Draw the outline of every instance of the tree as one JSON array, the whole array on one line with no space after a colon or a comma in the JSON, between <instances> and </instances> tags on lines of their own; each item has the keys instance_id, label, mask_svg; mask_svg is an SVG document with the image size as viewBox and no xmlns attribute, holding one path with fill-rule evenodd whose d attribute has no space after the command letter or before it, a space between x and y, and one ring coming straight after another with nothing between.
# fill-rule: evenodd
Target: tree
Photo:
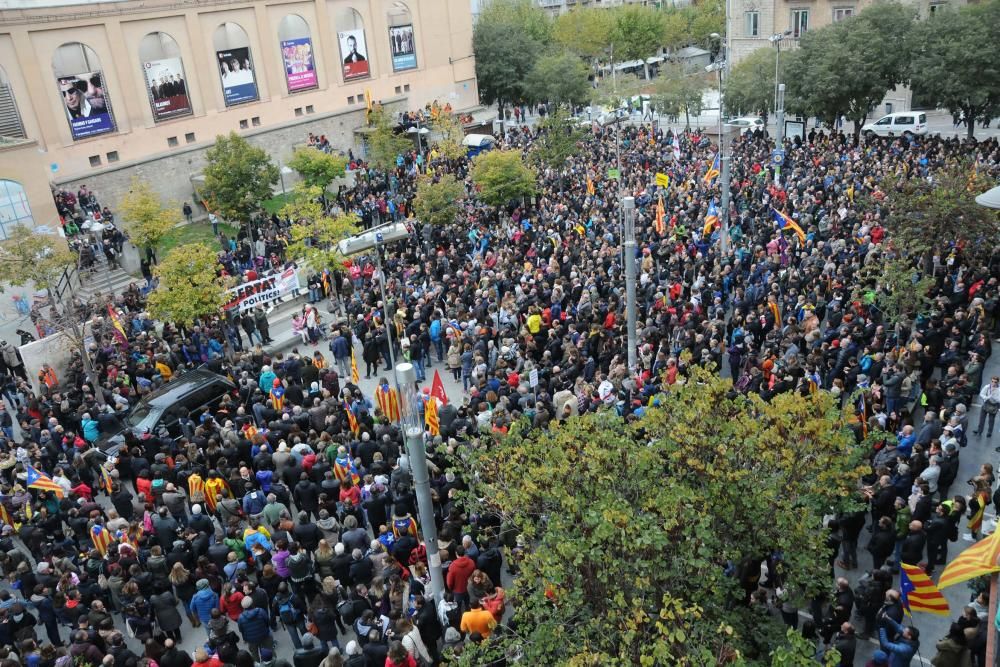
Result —
<instances>
[{"instance_id":1,"label":"tree","mask_svg":"<svg viewBox=\"0 0 1000 667\"><path fill-rule=\"evenodd\" d=\"M273 188L279 181L279 170L263 149L254 146L233 131L228 135L219 135L215 143L206 153L206 165L203 172L205 180L204 186L210 209L220 214L228 220L242 224L247 222L260 210L261 202L271 197Z\"/></svg>"},{"instance_id":2,"label":"tree","mask_svg":"<svg viewBox=\"0 0 1000 667\"><path fill-rule=\"evenodd\" d=\"M908 328L914 317L926 313L931 304L930 293L936 282L932 274L919 271L919 256L915 258L909 257L893 257L881 262L873 262L863 266L856 284L855 298L868 305L872 305L880 311L885 322L894 326L897 340L903 328Z\"/></svg>"},{"instance_id":3,"label":"tree","mask_svg":"<svg viewBox=\"0 0 1000 667\"><path fill-rule=\"evenodd\" d=\"M319 187L324 193L333 180L344 176L346 172L347 159L341 156L325 152L312 147L306 147L295 150L292 157L288 162L288 166L300 174L307 185Z\"/></svg>"},{"instance_id":4,"label":"tree","mask_svg":"<svg viewBox=\"0 0 1000 667\"><path fill-rule=\"evenodd\" d=\"M152 317L190 327L198 319L217 314L228 299L226 285L218 273L218 259L215 251L200 243L190 243L173 248L155 269L153 274L160 280L157 288L149 295L148 308Z\"/></svg>"},{"instance_id":5,"label":"tree","mask_svg":"<svg viewBox=\"0 0 1000 667\"><path fill-rule=\"evenodd\" d=\"M65 272L77 265L77 255L68 249L64 241L53 235L38 234L26 226L19 224L8 230L8 238L0 243L0 272L4 282L17 286L34 285L35 289L49 291L55 287Z\"/></svg>"},{"instance_id":6,"label":"tree","mask_svg":"<svg viewBox=\"0 0 1000 667\"><path fill-rule=\"evenodd\" d=\"M373 111L370 116L372 131L368 136L368 162L378 169L384 172L395 168L397 157L412 148L412 143L407 137L397 133L395 128L387 113L380 107Z\"/></svg>"},{"instance_id":7,"label":"tree","mask_svg":"<svg viewBox=\"0 0 1000 667\"><path fill-rule=\"evenodd\" d=\"M433 143L433 147L443 158L451 160L458 160L466 156L466 149L463 143L465 135L462 125L455 115L442 112L432 122L432 127L439 137Z\"/></svg>"},{"instance_id":8,"label":"tree","mask_svg":"<svg viewBox=\"0 0 1000 667\"><path fill-rule=\"evenodd\" d=\"M943 258L950 250L947 244L954 242L963 248L962 253L973 258L987 259L1000 239L1000 217L996 211L975 203L975 196L994 185L987 176L978 173L971 164L965 163L938 170L930 180L918 177L889 177L880 186L888 205L886 226L894 245L908 254L922 258L926 270L930 265L930 259L936 251Z\"/></svg>"},{"instance_id":9,"label":"tree","mask_svg":"<svg viewBox=\"0 0 1000 667\"><path fill-rule=\"evenodd\" d=\"M476 72L480 97L487 104L497 103L501 114L507 105L526 101L524 82L545 45L550 43L552 32L552 23L548 15L530 0L493 0L485 5L475 24L473 32L473 51L476 57Z\"/></svg>"},{"instance_id":10,"label":"tree","mask_svg":"<svg viewBox=\"0 0 1000 667\"><path fill-rule=\"evenodd\" d=\"M465 188L450 174L443 174L439 176L422 176L418 182L416 195L414 201L414 211L417 217L421 222L437 225L447 225L455 222L460 210L459 201L465 197Z\"/></svg>"},{"instance_id":11,"label":"tree","mask_svg":"<svg viewBox=\"0 0 1000 667\"><path fill-rule=\"evenodd\" d=\"M282 209L281 214L294 222L290 230L292 239L287 249L288 256L307 262L313 270L320 271L327 269L339 271L345 258L340 252L337 243L341 240L359 232L359 219L353 214L330 216L326 214L320 200L323 191L317 186L309 186L303 183L296 186L291 199Z\"/></svg>"},{"instance_id":12,"label":"tree","mask_svg":"<svg viewBox=\"0 0 1000 667\"><path fill-rule=\"evenodd\" d=\"M725 103L727 110L731 115L760 114L766 123L768 115L773 111L775 82L775 53L769 49L756 49L732 68L725 82Z\"/></svg>"},{"instance_id":13,"label":"tree","mask_svg":"<svg viewBox=\"0 0 1000 667\"><path fill-rule=\"evenodd\" d=\"M937 106L946 108L954 114L963 114L967 121L967 138L973 138L976 120L991 118L1000 112L1000 68L996 67L1000 59L1000 2L994 1L982 4L968 5L956 11L943 7L918 27L915 42L922 46L912 52L915 92L923 93L922 97Z\"/></svg>"},{"instance_id":14,"label":"tree","mask_svg":"<svg viewBox=\"0 0 1000 667\"><path fill-rule=\"evenodd\" d=\"M577 55L563 51L543 55L537 59L528 76L525 86L529 98L537 102L548 102L557 106L579 104L587 100L591 90L588 80L588 71Z\"/></svg>"},{"instance_id":15,"label":"tree","mask_svg":"<svg viewBox=\"0 0 1000 667\"><path fill-rule=\"evenodd\" d=\"M878 3L867 8L857 16L805 34L800 40L800 48L792 52L786 62L786 79L788 83L788 108L802 115L823 117L830 126L842 115L853 122L855 144L859 140L861 128L871 111L884 97L888 91L908 80L912 37L915 13L911 8L894 3Z\"/></svg>"},{"instance_id":16,"label":"tree","mask_svg":"<svg viewBox=\"0 0 1000 667\"><path fill-rule=\"evenodd\" d=\"M534 195L537 189L536 183L537 175L533 169L524 164L520 151L506 150L493 150L478 154L474 159L470 174L472 180L479 190L479 197L488 204L497 207L503 206L514 200Z\"/></svg>"},{"instance_id":17,"label":"tree","mask_svg":"<svg viewBox=\"0 0 1000 667\"><path fill-rule=\"evenodd\" d=\"M636 59L643 60L645 79L650 79L646 59L654 55L664 42L666 26L663 13L651 7L631 4L617 7L613 11L614 21L609 39L614 46L614 59L619 62Z\"/></svg>"},{"instance_id":18,"label":"tree","mask_svg":"<svg viewBox=\"0 0 1000 667\"><path fill-rule=\"evenodd\" d=\"M514 631L492 636L486 650L522 654L525 665L687 665L732 664L738 658L762 664L786 642L783 625L746 601L757 586L762 559L780 552L783 587L797 596L825 589L829 577L824 514L854 507L863 454L834 398L824 391L808 396L784 393L767 402L754 395L746 397L732 391L732 382L694 366L686 382L677 386L635 424L628 425L613 411L603 411L529 431L527 421L516 422L508 435L462 451L474 481L467 497L469 511L494 516L508 530L521 532L526 547L510 597L518 601L513 620ZM485 664L476 649L459 664Z\"/></svg>"},{"instance_id":19,"label":"tree","mask_svg":"<svg viewBox=\"0 0 1000 667\"><path fill-rule=\"evenodd\" d=\"M148 181L133 177L129 192L119 201L118 210L131 240L138 248L154 248L170 230L181 222L181 216L176 202L165 208L158 193L154 191Z\"/></svg>"},{"instance_id":20,"label":"tree","mask_svg":"<svg viewBox=\"0 0 1000 667\"><path fill-rule=\"evenodd\" d=\"M610 35L613 23L613 14L601 8L586 8L582 9L574 9L559 16L554 20L552 32L554 40L566 50L593 61L605 55L610 43Z\"/></svg>"},{"instance_id":21,"label":"tree","mask_svg":"<svg viewBox=\"0 0 1000 667\"><path fill-rule=\"evenodd\" d=\"M538 124L539 134L532 144L530 155L535 164L541 167L548 166L559 170L570 157L579 151L579 144L584 138L584 132L574 124L574 120L563 109L557 109Z\"/></svg>"},{"instance_id":22,"label":"tree","mask_svg":"<svg viewBox=\"0 0 1000 667\"><path fill-rule=\"evenodd\" d=\"M686 127L690 128L690 118L692 114L698 116L701 112L703 95L706 84L697 68L685 68L680 65L670 65L665 70L663 75L656 80L653 102L661 113L674 114L684 113Z\"/></svg>"}]
</instances>

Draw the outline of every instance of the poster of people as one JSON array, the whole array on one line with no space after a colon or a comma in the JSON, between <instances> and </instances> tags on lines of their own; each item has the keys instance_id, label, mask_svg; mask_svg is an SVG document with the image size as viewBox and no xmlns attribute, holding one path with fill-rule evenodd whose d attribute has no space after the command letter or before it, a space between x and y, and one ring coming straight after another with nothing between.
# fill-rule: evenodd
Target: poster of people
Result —
<instances>
[{"instance_id":1,"label":"poster of people","mask_svg":"<svg viewBox=\"0 0 1000 667\"><path fill-rule=\"evenodd\" d=\"M86 73L58 77L57 82L70 127L73 139L77 140L97 135L116 131L116 126L106 94L102 74L99 70Z\"/></svg>"},{"instance_id":2,"label":"poster of people","mask_svg":"<svg viewBox=\"0 0 1000 667\"><path fill-rule=\"evenodd\" d=\"M393 67L394 71L413 69L417 67L415 52L414 34L412 24L389 27L389 36Z\"/></svg>"},{"instance_id":3,"label":"poster of people","mask_svg":"<svg viewBox=\"0 0 1000 667\"><path fill-rule=\"evenodd\" d=\"M343 65L343 76L345 81L369 76L370 71L363 28L339 32L338 38Z\"/></svg>"},{"instance_id":4,"label":"poster of people","mask_svg":"<svg viewBox=\"0 0 1000 667\"><path fill-rule=\"evenodd\" d=\"M285 74L289 92L293 92L317 87L317 78L311 40L306 38L281 41L281 48Z\"/></svg>"},{"instance_id":5,"label":"poster of people","mask_svg":"<svg viewBox=\"0 0 1000 667\"><path fill-rule=\"evenodd\" d=\"M258 93L249 48L242 47L217 52L218 60L226 107L258 100Z\"/></svg>"},{"instance_id":6,"label":"poster of people","mask_svg":"<svg viewBox=\"0 0 1000 667\"><path fill-rule=\"evenodd\" d=\"M143 66L145 78L151 100L151 104L154 120L159 121L190 114L192 110L187 91L187 85L180 57L145 62Z\"/></svg>"}]
</instances>

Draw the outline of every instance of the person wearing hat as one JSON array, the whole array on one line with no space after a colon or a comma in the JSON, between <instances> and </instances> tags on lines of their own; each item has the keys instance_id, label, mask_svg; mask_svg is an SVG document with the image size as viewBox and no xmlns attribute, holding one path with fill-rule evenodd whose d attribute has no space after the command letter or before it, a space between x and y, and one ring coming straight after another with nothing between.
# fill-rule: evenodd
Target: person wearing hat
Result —
<instances>
[{"instance_id":1,"label":"person wearing hat","mask_svg":"<svg viewBox=\"0 0 1000 667\"><path fill-rule=\"evenodd\" d=\"M204 625L208 634L211 639L211 631L209 627L209 623L212 619L212 610L218 608L219 604L219 597L210 587L208 579L199 579L196 583L196 592L188 604L188 610L197 617L200 622Z\"/></svg>"}]
</instances>

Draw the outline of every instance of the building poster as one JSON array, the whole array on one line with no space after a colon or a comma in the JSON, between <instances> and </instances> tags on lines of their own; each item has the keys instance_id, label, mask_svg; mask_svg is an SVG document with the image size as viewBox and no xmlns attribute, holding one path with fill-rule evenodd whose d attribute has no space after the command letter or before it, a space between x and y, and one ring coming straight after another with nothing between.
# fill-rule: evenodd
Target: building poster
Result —
<instances>
[{"instance_id":1,"label":"building poster","mask_svg":"<svg viewBox=\"0 0 1000 667\"><path fill-rule=\"evenodd\" d=\"M414 69L417 65L415 51L414 33L412 24L398 26L389 27L389 38L393 67L393 71L400 71Z\"/></svg>"},{"instance_id":2,"label":"building poster","mask_svg":"<svg viewBox=\"0 0 1000 667\"><path fill-rule=\"evenodd\" d=\"M101 70L73 75L57 77L57 81L73 139L76 140L116 131L115 123L105 89Z\"/></svg>"},{"instance_id":3,"label":"building poster","mask_svg":"<svg viewBox=\"0 0 1000 667\"><path fill-rule=\"evenodd\" d=\"M363 78L370 75L370 71L364 31L360 29L338 32L338 38L343 66L343 77L345 81Z\"/></svg>"},{"instance_id":4,"label":"building poster","mask_svg":"<svg viewBox=\"0 0 1000 667\"><path fill-rule=\"evenodd\" d=\"M175 57L145 62L143 65L145 80L150 97L153 116L156 122L190 114L192 109L187 89L187 83L180 58Z\"/></svg>"},{"instance_id":5,"label":"building poster","mask_svg":"<svg viewBox=\"0 0 1000 667\"><path fill-rule=\"evenodd\" d=\"M231 106L258 100L258 91L249 48L242 47L217 52L217 56L226 106Z\"/></svg>"},{"instance_id":6,"label":"building poster","mask_svg":"<svg viewBox=\"0 0 1000 667\"><path fill-rule=\"evenodd\" d=\"M317 79L315 63L312 47L311 39L306 38L281 41L282 57L286 80L289 92L311 89L317 87Z\"/></svg>"}]
</instances>

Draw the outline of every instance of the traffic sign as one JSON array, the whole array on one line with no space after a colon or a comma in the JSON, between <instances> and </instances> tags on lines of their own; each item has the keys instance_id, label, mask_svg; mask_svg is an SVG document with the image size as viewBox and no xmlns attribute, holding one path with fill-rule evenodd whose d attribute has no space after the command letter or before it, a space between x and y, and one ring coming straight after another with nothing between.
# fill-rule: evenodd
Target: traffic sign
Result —
<instances>
[{"instance_id":1,"label":"traffic sign","mask_svg":"<svg viewBox=\"0 0 1000 667\"><path fill-rule=\"evenodd\" d=\"M773 165L780 166L784 163L785 154L784 150L777 149L772 152L771 159Z\"/></svg>"}]
</instances>

